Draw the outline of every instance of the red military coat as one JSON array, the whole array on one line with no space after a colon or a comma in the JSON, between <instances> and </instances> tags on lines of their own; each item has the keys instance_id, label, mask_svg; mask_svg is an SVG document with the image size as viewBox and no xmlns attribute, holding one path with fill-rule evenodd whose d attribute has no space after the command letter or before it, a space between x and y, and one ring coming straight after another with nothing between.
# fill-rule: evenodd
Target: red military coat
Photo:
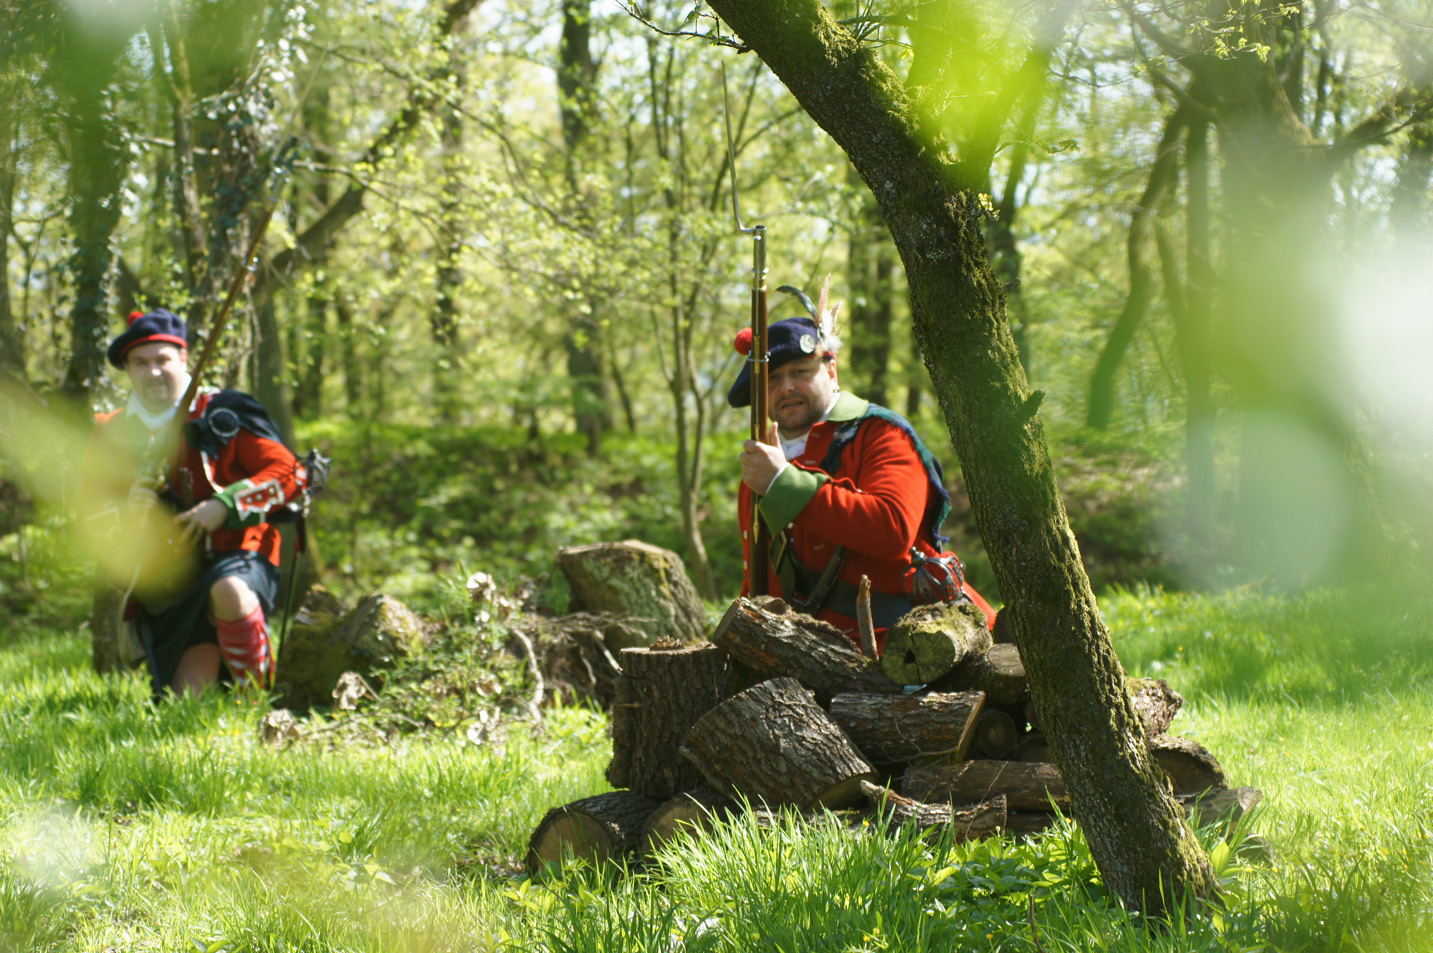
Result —
<instances>
[{"instance_id":1,"label":"red military coat","mask_svg":"<svg viewBox=\"0 0 1433 953\"><path fill-rule=\"evenodd\" d=\"M782 471L760 503L761 516L775 541L785 532L790 552L809 572L819 575L840 545L849 551L838 578L855 586L864 575L870 578L873 592L903 596L903 578L911 565L910 550L915 547L928 556L938 552L926 521L937 492L910 435L894 424L874 416L865 420L842 452L833 476L820 468L839 426L865 415L869 402L842 392L826 421L812 427L804 451ZM738 500L745 572L742 595L750 594L750 534L752 492L742 483ZM859 641L855 617L823 607L816 615ZM774 557L768 581L768 593L786 596ZM990 618L994 616L987 603L967 585L966 590Z\"/></svg>"},{"instance_id":2,"label":"red military coat","mask_svg":"<svg viewBox=\"0 0 1433 953\"><path fill-rule=\"evenodd\" d=\"M276 566L281 562L279 530L267 521L269 514L296 498L304 477L302 465L284 445L265 414L260 421L252 418L245 407L258 408L251 398L231 391L208 391L197 395L186 420L199 422L217 397L216 407L232 399L240 411L224 419L223 435L204 441L213 452L204 451L185 440L177 468L171 471L168 488L182 511L211 498L219 499L229 511L227 523L212 533L207 546L212 553L242 549L260 553ZM153 435L145 424L122 409L96 415L96 426L88 444L83 493L84 514L93 538L119 537L128 492Z\"/></svg>"}]
</instances>

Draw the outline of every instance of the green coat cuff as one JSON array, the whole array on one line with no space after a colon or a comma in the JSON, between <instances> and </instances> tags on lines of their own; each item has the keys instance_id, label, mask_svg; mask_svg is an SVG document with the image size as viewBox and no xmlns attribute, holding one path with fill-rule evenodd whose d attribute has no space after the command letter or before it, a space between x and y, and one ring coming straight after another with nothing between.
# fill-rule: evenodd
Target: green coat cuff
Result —
<instances>
[{"instance_id":1,"label":"green coat cuff","mask_svg":"<svg viewBox=\"0 0 1433 953\"><path fill-rule=\"evenodd\" d=\"M219 491L213 498L223 503L228 511L228 516L224 528L232 530L242 529L259 524L263 520L263 515L252 511L241 516L239 506L236 497L240 494L252 489L254 485L252 480L243 479Z\"/></svg>"},{"instance_id":2,"label":"green coat cuff","mask_svg":"<svg viewBox=\"0 0 1433 953\"><path fill-rule=\"evenodd\" d=\"M795 519L830 477L825 473L806 470L793 464L783 469L760 502L759 509L763 520L773 535L779 532Z\"/></svg>"}]
</instances>

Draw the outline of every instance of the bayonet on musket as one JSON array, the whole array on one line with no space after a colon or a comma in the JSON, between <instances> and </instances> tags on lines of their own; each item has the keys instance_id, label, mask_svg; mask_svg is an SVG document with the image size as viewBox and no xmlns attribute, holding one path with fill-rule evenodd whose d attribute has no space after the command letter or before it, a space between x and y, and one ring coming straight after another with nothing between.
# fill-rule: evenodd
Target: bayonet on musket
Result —
<instances>
[{"instance_id":1,"label":"bayonet on musket","mask_svg":"<svg viewBox=\"0 0 1433 953\"><path fill-rule=\"evenodd\" d=\"M761 224L745 225L741 220L725 67L723 62L721 68L723 98L731 188L733 213L739 232L752 236L753 252L751 291L751 315L752 343L747 358L751 365L750 438L762 442L767 442L769 345L767 325L766 246L766 226ZM770 535L760 517L759 508L760 497L753 494L751 525L748 529L750 544L749 567L749 594L762 596L768 592Z\"/></svg>"}]
</instances>

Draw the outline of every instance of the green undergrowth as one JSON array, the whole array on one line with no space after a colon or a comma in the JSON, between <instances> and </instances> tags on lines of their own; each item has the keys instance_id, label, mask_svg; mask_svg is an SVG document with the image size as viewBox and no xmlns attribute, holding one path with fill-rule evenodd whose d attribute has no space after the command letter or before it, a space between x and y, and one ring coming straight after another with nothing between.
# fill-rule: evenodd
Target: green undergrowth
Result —
<instances>
[{"instance_id":1,"label":"green undergrowth","mask_svg":"<svg viewBox=\"0 0 1433 953\"><path fill-rule=\"evenodd\" d=\"M1433 934L1433 672L1427 599L1368 592L1195 596L1140 589L1101 599L1117 646L1130 672L1166 677L1187 699L1171 730L1195 738L1221 758L1233 784L1258 786L1264 801L1240 830L1200 832L1224 886L1222 905L1151 925L1108 897L1079 830L1068 825L1020 845L1002 837L962 846L788 821L768 831L744 820L669 846L655 862L637 870L582 869L531 881L519 869L528 834L549 807L607 789L601 775L609 755L604 717L582 708L546 708L540 724L509 714L501 729L478 738L457 729L365 735L336 731L341 715L316 713L299 724L309 739L289 747L266 748L257 740L261 709L220 694L152 707L138 676L100 678L89 672L85 634L74 625L9 627L0 649L0 951L181 950L229 951L798 951L942 950L1088 951L1422 951ZM1252 834L1267 842L1273 857L1243 850Z\"/></svg>"}]
</instances>

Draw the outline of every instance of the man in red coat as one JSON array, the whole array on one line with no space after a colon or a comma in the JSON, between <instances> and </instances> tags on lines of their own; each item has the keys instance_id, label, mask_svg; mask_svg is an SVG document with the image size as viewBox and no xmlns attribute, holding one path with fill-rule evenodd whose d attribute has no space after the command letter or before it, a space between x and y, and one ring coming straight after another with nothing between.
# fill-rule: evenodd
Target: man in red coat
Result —
<instances>
[{"instance_id":1,"label":"man in red coat","mask_svg":"<svg viewBox=\"0 0 1433 953\"><path fill-rule=\"evenodd\" d=\"M219 680L270 686L274 665L267 624L279 587L280 533L268 520L296 497L306 478L301 465L283 443L275 425L255 399L237 391L201 390L187 410L177 449L161 446L176 433L172 422L189 381L186 326L181 318L162 308L131 315L128 328L109 347L107 359L129 377L133 391L126 407L96 416L97 425L89 443L85 473L84 514L89 531L121 566L118 574L134 595L127 614L135 620L158 698L167 689L179 694L196 693ZM144 585L149 570L135 565L158 551L172 555L188 546L198 551L197 576L169 591ZM158 494L140 471L147 465L166 479ZM164 503L179 511L171 520Z\"/></svg>"},{"instance_id":2,"label":"man in red coat","mask_svg":"<svg viewBox=\"0 0 1433 953\"><path fill-rule=\"evenodd\" d=\"M760 496L759 513L773 540L767 591L836 626L859 644L854 604L861 576L871 578L873 620L879 644L884 642L882 631L909 611L914 554L934 558L940 551L939 527L950 507L939 465L907 421L893 412L841 390L838 381L839 339L805 317L775 322L769 328L769 408L775 445L747 439L741 452L742 484L738 495L746 575L742 594L750 593L750 531L753 496ZM727 396L730 406L750 406L750 363L746 363ZM993 620L994 612L980 595L961 581L964 592ZM736 350L749 354L751 335L749 328L737 336ZM819 580L834 569L834 581L823 595Z\"/></svg>"}]
</instances>

